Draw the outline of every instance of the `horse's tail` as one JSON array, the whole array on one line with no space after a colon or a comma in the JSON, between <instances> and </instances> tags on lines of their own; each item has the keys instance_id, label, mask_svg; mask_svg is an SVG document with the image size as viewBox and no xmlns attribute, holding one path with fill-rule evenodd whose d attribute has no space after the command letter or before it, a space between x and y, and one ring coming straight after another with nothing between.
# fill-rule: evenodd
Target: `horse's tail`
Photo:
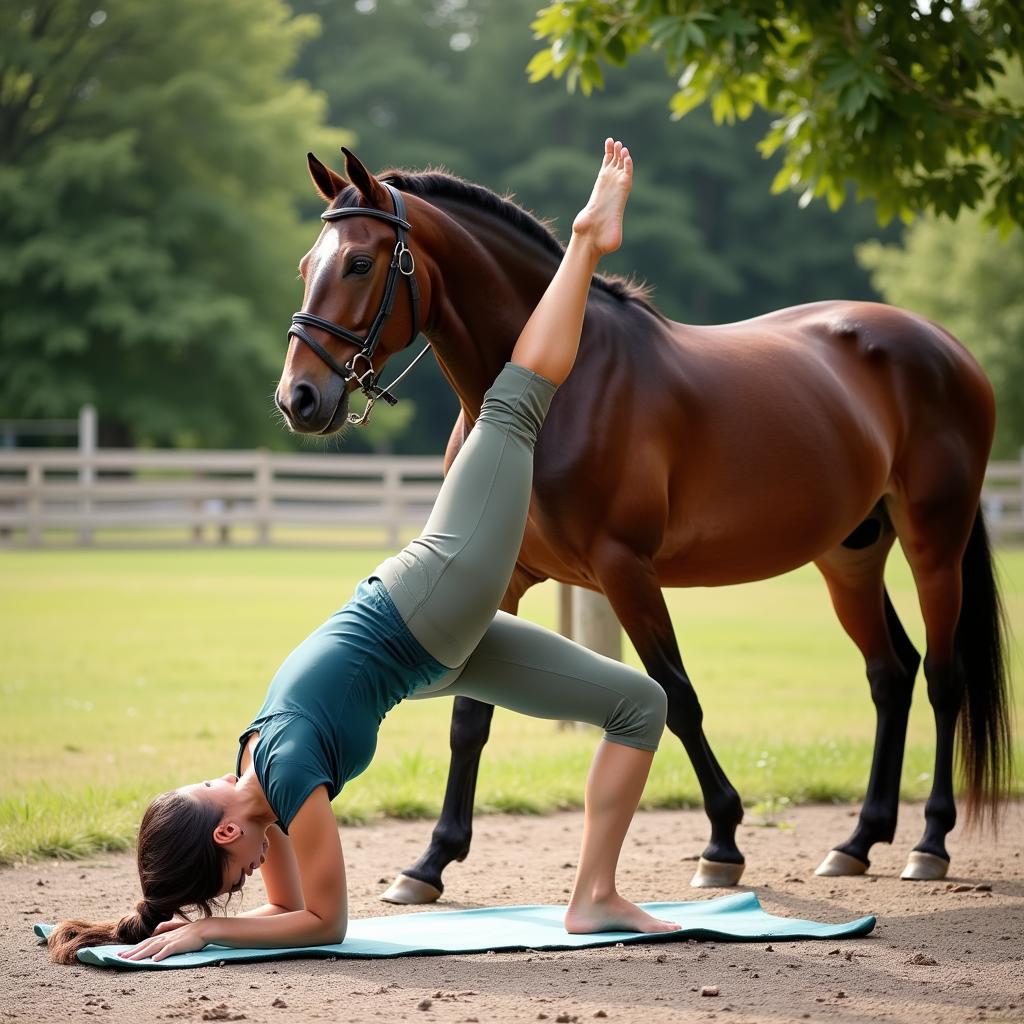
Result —
<instances>
[{"instance_id":1,"label":"horse's tail","mask_svg":"<svg viewBox=\"0 0 1024 1024\"><path fill-rule=\"evenodd\" d=\"M1001 805L1008 798L1012 768L1012 760L1009 683L1005 655L1007 625L996 583L989 539L980 507L975 518L962 561L963 601L955 638L956 656L965 681L965 698L960 712L959 745L960 760L966 779L966 821L983 825L987 817L996 828Z\"/></svg>"}]
</instances>

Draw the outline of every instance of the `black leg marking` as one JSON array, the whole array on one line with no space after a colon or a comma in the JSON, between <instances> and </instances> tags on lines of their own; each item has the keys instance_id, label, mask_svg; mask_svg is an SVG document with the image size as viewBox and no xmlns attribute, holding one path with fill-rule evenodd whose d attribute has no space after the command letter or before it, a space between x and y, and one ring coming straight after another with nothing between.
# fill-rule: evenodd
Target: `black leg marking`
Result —
<instances>
[{"instance_id":1,"label":"black leg marking","mask_svg":"<svg viewBox=\"0 0 1024 1024\"><path fill-rule=\"evenodd\" d=\"M705 809L711 825L710 841L701 855L707 860L739 864L746 862L736 843L736 831L744 816L741 799L717 761L702 729L703 712L696 694L680 660L677 665L660 664L656 671L648 667L649 673L665 687L668 698L667 727L681 740L693 766L702 791Z\"/></svg>"},{"instance_id":2,"label":"black leg marking","mask_svg":"<svg viewBox=\"0 0 1024 1024\"><path fill-rule=\"evenodd\" d=\"M929 697L936 724L936 749L933 784L925 808L926 827L922 839L914 849L949 861L945 838L955 825L956 815L953 779L953 767L956 726L964 693L963 675L952 664L936 665L925 659L925 671Z\"/></svg>"},{"instance_id":3,"label":"black leg marking","mask_svg":"<svg viewBox=\"0 0 1024 1024\"><path fill-rule=\"evenodd\" d=\"M450 733L451 761L442 811L433 831L428 848L416 863L401 873L427 883L443 892L442 872L453 860L464 861L470 849L475 791L481 754L488 739L494 707L461 695L454 700Z\"/></svg>"},{"instance_id":4,"label":"black leg marking","mask_svg":"<svg viewBox=\"0 0 1024 1024\"><path fill-rule=\"evenodd\" d=\"M703 712L692 684L685 670L669 614L652 563L637 558L634 550L618 545L602 550L600 582L619 619L634 645L648 674L664 687L668 700L667 727L681 740L694 768L702 793L705 810L711 823L711 838L702 855L708 860L743 865L744 859L736 843L736 830L743 817L742 801L713 754L702 727Z\"/></svg>"}]
</instances>

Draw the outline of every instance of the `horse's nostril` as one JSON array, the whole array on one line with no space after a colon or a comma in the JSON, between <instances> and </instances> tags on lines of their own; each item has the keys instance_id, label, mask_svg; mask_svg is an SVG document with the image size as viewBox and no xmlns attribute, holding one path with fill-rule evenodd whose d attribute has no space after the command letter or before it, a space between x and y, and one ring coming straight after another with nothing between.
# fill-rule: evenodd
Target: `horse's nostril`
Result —
<instances>
[{"instance_id":1,"label":"horse's nostril","mask_svg":"<svg viewBox=\"0 0 1024 1024\"><path fill-rule=\"evenodd\" d=\"M308 422L315 416L319 406L320 398L318 391L311 383L301 382L294 386L292 395L291 408L294 416L301 421Z\"/></svg>"}]
</instances>

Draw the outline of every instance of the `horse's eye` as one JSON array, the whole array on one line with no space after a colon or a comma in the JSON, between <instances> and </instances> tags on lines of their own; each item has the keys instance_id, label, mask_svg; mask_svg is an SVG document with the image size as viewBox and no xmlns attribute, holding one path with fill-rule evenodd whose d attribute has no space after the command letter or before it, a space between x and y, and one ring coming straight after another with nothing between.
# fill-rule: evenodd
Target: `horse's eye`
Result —
<instances>
[{"instance_id":1,"label":"horse's eye","mask_svg":"<svg viewBox=\"0 0 1024 1024\"><path fill-rule=\"evenodd\" d=\"M350 263L349 272L360 275L365 275L370 271L373 265L372 261L365 257L358 257Z\"/></svg>"}]
</instances>

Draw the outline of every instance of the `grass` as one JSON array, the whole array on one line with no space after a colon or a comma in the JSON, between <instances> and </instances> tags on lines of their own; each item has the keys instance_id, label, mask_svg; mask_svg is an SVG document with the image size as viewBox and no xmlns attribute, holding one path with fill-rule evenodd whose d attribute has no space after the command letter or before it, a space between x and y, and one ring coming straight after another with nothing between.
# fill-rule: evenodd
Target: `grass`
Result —
<instances>
[{"instance_id":1,"label":"grass","mask_svg":"<svg viewBox=\"0 0 1024 1024\"><path fill-rule=\"evenodd\" d=\"M284 655L343 600L384 551L210 549L0 552L0 864L35 856L74 856L130 846L142 808L155 792L232 769L237 735L261 703L267 681ZM706 732L755 819L771 825L788 802L857 800L864 792L873 738L873 715L859 655L837 625L817 572L806 568L775 580L733 588L666 592L687 665L704 703ZM535 813L579 805L596 730L567 730L498 710L481 769L477 800L479 810ZM406 818L433 817L439 808L447 772L449 699L399 705L382 726L376 761L335 802L340 820L355 823L383 814ZM645 797L646 806L677 807L699 805L699 789L677 742L666 734ZM905 797L922 798L930 786L933 731L923 685L918 683L902 786ZM1003 591L1012 624L1024 624L1024 552L1002 552ZM889 578L893 599L918 646L922 631L907 567L894 556ZM527 594L522 614L551 627L555 620L555 588L547 584ZM1012 652L1020 676L1020 648Z\"/></svg>"}]
</instances>

